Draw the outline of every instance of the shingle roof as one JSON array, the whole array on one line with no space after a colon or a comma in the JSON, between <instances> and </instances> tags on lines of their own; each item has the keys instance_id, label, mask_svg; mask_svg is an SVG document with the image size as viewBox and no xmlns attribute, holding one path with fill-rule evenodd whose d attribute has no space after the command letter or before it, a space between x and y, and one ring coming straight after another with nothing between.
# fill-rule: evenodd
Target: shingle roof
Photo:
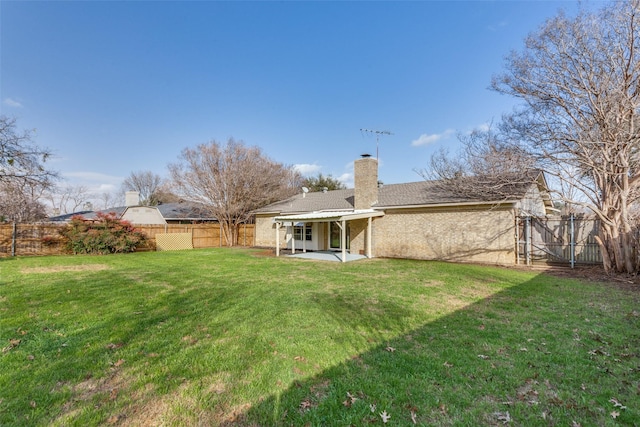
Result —
<instances>
[{"instance_id":1,"label":"shingle roof","mask_svg":"<svg viewBox=\"0 0 640 427\"><path fill-rule=\"evenodd\" d=\"M419 181L408 183L384 185L378 189L378 202L371 207L376 208L422 206L450 204L450 205L476 203L493 203L507 201L503 189L495 192L495 196L491 197L491 193L486 191L461 196L448 191L437 181ZM255 211L257 213L297 213L330 210L339 210L354 209L354 189L347 189L324 192L312 192L305 195L299 194L285 200L271 204ZM509 201L523 197L530 185L531 181L513 184L508 193L513 197L508 197Z\"/></svg>"},{"instance_id":2,"label":"shingle roof","mask_svg":"<svg viewBox=\"0 0 640 427\"><path fill-rule=\"evenodd\" d=\"M166 203L156 206L166 221L167 220L187 219L208 220L217 220L213 216L204 209L198 207L192 204L180 203Z\"/></svg>"},{"instance_id":3,"label":"shingle roof","mask_svg":"<svg viewBox=\"0 0 640 427\"><path fill-rule=\"evenodd\" d=\"M345 189L343 190L336 190L324 192L314 192L299 194L279 202L277 202L257 210L256 213L279 213L283 212L292 213L296 213L325 210L348 210L353 209L354 189Z\"/></svg>"},{"instance_id":4,"label":"shingle roof","mask_svg":"<svg viewBox=\"0 0 640 427\"><path fill-rule=\"evenodd\" d=\"M157 208L165 220L210 220L217 220L204 210L198 208L192 204L182 203L167 203L152 207ZM49 220L58 222L71 220L71 216L80 215L89 220L95 219L98 213L107 214L114 213L119 219L125 212L128 206L120 206L98 211L83 211L49 218Z\"/></svg>"}]
</instances>

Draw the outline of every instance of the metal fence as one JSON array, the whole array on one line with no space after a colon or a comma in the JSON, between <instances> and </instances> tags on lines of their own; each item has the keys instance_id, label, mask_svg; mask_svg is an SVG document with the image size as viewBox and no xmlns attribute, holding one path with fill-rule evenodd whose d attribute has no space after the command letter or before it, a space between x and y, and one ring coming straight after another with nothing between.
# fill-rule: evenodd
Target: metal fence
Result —
<instances>
[{"instance_id":1,"label":"metal fence","mask_svg":"<svg viewBox=\"0 0 640 427\"><path fill-rule=\"evenodd\" d=\"M529 265L538 263L555 264L602 264L602 257L600 248L595 239L599 228L599 220L577 215L570 215L557 218L519 217L517 226L518 256L517 263Z\"/></svg>"},{"instance_id":2,"label":"metal fence","mask_svg":"<svg viewBox=\"0 0 640 427\"><path fill-rule=\"evenodd\" d=\"M61 242L59 230L65 225L48 223L36 224L17 224L0 224L0 257L38 255L54 255L64 253L64 248ZM220 225L215 223L207 224L178 224L156 225L135 225L136 229L146 234L149 239L154 240L157 233L192 233L193 248L204 248L229 246L221 232ZM254 246L255 224L241 224L238 229L237 244L243 246Z\"/></svg>"}]
</instances>

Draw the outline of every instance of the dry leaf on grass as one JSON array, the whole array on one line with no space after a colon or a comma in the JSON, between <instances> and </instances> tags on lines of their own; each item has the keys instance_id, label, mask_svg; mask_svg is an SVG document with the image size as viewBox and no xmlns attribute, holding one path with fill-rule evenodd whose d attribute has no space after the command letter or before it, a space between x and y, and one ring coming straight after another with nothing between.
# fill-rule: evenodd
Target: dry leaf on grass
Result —
<instances>
[{"instance_id":1,"label":"dry leaf on grass","mask_svg":"<svg viewBox=\"0 0 640 427\"><path fill-rule=\"evenodd\" d=\"M347 398L343 403L344 406L347 407L351 407L358 399L358 398L354 396L349 392L347 392Z\"/></svg>"},{"instance_id":2,"label":"dry leaf on grass","mask_svg":"<svg viewBox=\"0 0 640 427\"><path fill-rule=\"evenodd\" d=\"M123 345L123 343L110 343L106 345L106 348L111 350L121 348Z\"/></svg>"},{"instance_id":3,"label":"dry leaf on grass","mask_svg":"<svg viewBox=\"0 0 640 427\"><path fill-rule=\"evenodd\" d=\"M504 412L495 412L494 415L498 419L496 420L501 421L505 424L511 422L512 420L508 411Z\"/></svg>"},{"instance_id":4,"label":"dry leaf on grass","mask_svg":"<svg viewBox=\"0 0 640 427\"><path fill-rule=\"evenodd\" d=\"M9 339L9 345L5 347L2 349L2 353L5 353L13 349L18 346L21 342L21 340L19 339Z\"/></svg>"},{"instance_id":5,"label":"dry leaf on grass","mask_svg":"<svg viewBox=\"0 0 640 427\"><path fill-rule=\"evenodd\" d=\"M305 412L307 411L314 406L313 404L309 399L305 399L300 403L299 408L301 412Z\"/></svg>"},{"instance_id":6,"label":"dry leaf on grass","mask_svg":"<svg viewBox=\"0 0 640 427\"><path fill-rule=\"evenodd\" d=\"M627 407L623 405L615 398L611 398L609 401L609 402L614 404L614 408L627 409Z\"/></svg>"}]
</instances>

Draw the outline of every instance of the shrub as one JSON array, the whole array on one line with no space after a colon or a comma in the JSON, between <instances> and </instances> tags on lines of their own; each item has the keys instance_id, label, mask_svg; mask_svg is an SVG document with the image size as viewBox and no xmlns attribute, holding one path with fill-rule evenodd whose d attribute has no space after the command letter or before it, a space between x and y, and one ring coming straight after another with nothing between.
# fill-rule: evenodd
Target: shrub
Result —
<instances>
[{"instance_id":1,"label":"shrub","mask_svg":"<svg viewBox=\"0 0 640 427\"><path fill-rule=\"evenodd\" d=\"M46 247L54 247L59 244L60 244L61 240L59 237L53 236L46 236L41 239L41 241L42 245Z\"/></svg>"},{"instance_id":2,"label":"shrub","mask_svg":"<svg viewBox=\"0 0 640 427\"><path fill-rule=\"evenodd\" d=\"M59 232L64 238L66 249L73 254L104 254L134 252L137 247L148 245L148 240L145 234L135 229L128 221L118 219L114 213L105 214L97 212L95 220L88 220L80 216L74 216L68 225Z\"/></svg>"}]
</instances>

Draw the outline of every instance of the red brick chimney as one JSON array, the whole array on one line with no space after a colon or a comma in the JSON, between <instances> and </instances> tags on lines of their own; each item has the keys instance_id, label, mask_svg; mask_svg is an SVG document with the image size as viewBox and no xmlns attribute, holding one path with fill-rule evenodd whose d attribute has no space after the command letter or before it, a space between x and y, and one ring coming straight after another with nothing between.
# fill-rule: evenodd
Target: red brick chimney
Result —
<instances>
[{"instance_id":1,"label":"red brick chimney","mask_svg":"<svg viewBox=\"0 0 640 427\"><path fill-rule=\"evenodd\" d=\"M369 209L378 201L378 160L364 153L360 159L355 160L354 165L354 184L355 188L354 201L354 207L356 210Z\"/></svg>"}]
</instances>

